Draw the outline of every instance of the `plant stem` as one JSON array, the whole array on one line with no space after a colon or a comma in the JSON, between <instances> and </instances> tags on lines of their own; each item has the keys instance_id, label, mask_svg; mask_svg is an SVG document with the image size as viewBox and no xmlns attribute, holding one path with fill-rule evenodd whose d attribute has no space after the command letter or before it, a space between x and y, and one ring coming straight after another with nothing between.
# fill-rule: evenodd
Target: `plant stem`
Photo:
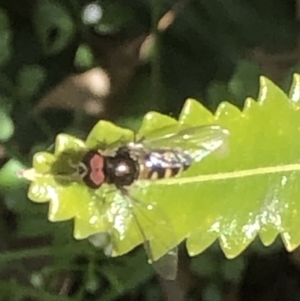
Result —
<instances>
[{"instance_id":1,"label":"plant stem","mask_svg":"<svg viewBox=\"0 0 300 301\"><path fill-rule=\"evenodd\" d=\"M31 297L34 299L40 300L55 301L71 301L72 299L65 296L61 296L52 294L44 291L42 290L38 290L34 288L27 286L29 287L20 284L19 281L17 284L15 281L9 280L11 281L0 281L0 286L5 287L7 287L13 292L21 297L20 299L22 299L26 296L27 297Z\"/></svg>"},{"instance_id":2,"label":"plant stem","mask_svg":"<svg viewBox=\"0 0 300 301\"><path fill-rule=\"evenodd\" d=\"M8 263L10 261L20 260L26 258L41 256L60 256L64 254L86 254L92 252L86 247L88 246L79 244L75 246L73 245L75 244L69 244L69 245L57 247L46 247L31 249L26 249L15 251L9 251L0 253L0 264L4 263Z\"/></svg>"}]
</instances>

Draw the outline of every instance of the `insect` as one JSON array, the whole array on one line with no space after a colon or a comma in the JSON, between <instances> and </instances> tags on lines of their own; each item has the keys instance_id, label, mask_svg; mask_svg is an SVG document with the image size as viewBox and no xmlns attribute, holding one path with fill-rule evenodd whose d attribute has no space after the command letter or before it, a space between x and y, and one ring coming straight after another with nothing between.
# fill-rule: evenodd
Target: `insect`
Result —
<instances>
[{"instance_id":1,"label":"insect","mask_svg":"<svg viewBox=\"0 0 300 301\"><path fill-rule=\"evenodd\" d=\"M222 146L229 134L228 130L220 126L214 125L205 125L168 132L160 136L160 131L151 133L148 138L140 139L126 144L119 147L109 147L103 152L99 149L92 149L87 151L79 164L74 166L78 175L80 176L85 185L91 189L99 189L104 183L112 185L119 191L129 204L132 210L131 214L138 230L142 236L147 254L154 267L162 277L169 279L175 279L177 270L177 247L169 247L172 242L172 231L169 225L165 225L167 220L163 214L158 218L156 212L160 212L155 203L151 206L147 206L132 196L130 191L131 187L136 181L141 180L157 181L179 175L190 167L195 162L201 161L202 159ZM159 227L158 232L165 231L169 231L170 235L168 235L170 242L162 242L165 246L166 255L156 261L153 258L151 248L150 241L154 242L159 235L154 235L155 224L167 226L165 227ZM153 228L146 231L137 217L141 211L144 216L150 215L155 213L155 221L153 221ZM114 219L117 219L120 213L116 211Z\"/></svg>"}]
</instances>

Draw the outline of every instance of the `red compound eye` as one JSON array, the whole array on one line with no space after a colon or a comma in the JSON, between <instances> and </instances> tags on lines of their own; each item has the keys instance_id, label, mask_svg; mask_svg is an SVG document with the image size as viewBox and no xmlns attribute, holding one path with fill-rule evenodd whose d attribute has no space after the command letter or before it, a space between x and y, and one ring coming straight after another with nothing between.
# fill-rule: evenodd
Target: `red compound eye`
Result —
<instances>
[{"instance_id":1,"label":"red compound eye","mask_svg":"<svg viewBox=\"0 0 300 301\"><path fill-rule=\"evenodd\" d=\"M82 161L88 168L88 172L83 179L83 180L88 187L94 189L99 188L105 180L105 176L103 170L104 162L104 158L99 152L95 151L90 151L88 152L87 152Z\"/></svg>"},{"instance_id":2,"label":"red compound eye","mask_svg":"<svg viewBox=\"0 0 300 301\"><path fill-rule=\"evenodd\" d=\"M91 170L89 175L90 179L96 186L100 187L103 182L105 177L103 171L104 160L102 156L99 154L100 155L95 155L93 156L95 157L91 158L90 163Z\"/></svg>"}]
</instances>

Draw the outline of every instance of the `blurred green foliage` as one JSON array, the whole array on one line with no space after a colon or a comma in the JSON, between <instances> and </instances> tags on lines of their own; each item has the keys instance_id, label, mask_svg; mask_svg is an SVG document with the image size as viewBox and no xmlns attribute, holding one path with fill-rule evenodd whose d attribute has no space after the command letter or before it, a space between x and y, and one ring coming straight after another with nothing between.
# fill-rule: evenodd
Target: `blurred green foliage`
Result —
<instances>
[{"instance_id":1,"label":"blurred green foliage","mask_svg":"<svg viewBox=\"0 0 300 301\"><path fill-rule=\"evenodd\" d=\"M179 10L170 26L158 33L153 25L178 2L167 0L104 0L92 3L87 0L11 1L2 0L0 4L0 160L1 164L0 181L1 202L0 207L0 266L0 300L22 300L27 296L39 300L156 300L163 296L151 269L145 262L145 254L137 250L121 258L109 259L85 241L80 242L72 240L72 223L49 223L46 218L47 206L38 206L29 202L26 196L28 185L16 177L16 173L19 168L30 166L32 154L39 150L46 150L59 132L75 133L83 138L99 118L107 119L137 129L142 115L150 110L157 110L163 113L177 116L186 97L194 97L213 111L222 100L229 101L241 108L246 97L257 97L259 77L263 72L250 51L260 49L269 54L280 54L284 57L281 80L275 82L287 91L291 84L291 73L300 71L296 59L288 55L296 48L299 25L295 17L294 3L280 0L250 1L225 0L221 1L201 0L180 1ZM107 72L112 82L112 96L107 103L99 99L105 110L96 116L89 114L82 108L72 110L60 105L68 98L65 94L53 105L37 112L36 107L44 96L71 74L79 74L94 67L100 67ZM200 293L205 300L216 300L225 294L224 283L240 284L243 280L242 272L253 253L263 254L262 249L251 248L241 259L227 263L217 245L192 261L193 270L200 271L197 279L205 279L205 284L196 286L186 299L199 300ZM157 43L146 49L142 58L134 58L133 54L137 49L136 40L151 33L157 34ZM97 9L86 20L89 4L96 5ZM279 247L269 250L270 254L274 254L283 248L279 242ZM197 262L202 260L207 263L197 269ZM45 255L48 260L41 264ZM216 260L220 264L214 269Z\"/></svg>"}]
</instances>

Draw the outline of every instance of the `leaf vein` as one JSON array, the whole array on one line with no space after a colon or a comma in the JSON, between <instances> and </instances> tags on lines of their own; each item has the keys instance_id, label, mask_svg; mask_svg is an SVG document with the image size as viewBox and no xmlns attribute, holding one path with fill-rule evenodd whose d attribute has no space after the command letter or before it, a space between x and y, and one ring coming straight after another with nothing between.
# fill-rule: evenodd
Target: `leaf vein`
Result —
<instances>
[{"instance_id":1,"label":"leaf vein","mask_svg":"<svg viewBox=\"0 0 300 301\"><path fill-rule=\"evenodd\" d=\"M250 169L226 172L212 174L198 175L193 177L179 178L175 178L157 181L155 184L158 185L166 185L185 184L199 182L217 181L238 178L246 177L255 176L266 174L282 173L285 172L300 171L300 164L289 164L285 165L273 166L266 167L262 167Z\"/></svg>"}]
</instances>

